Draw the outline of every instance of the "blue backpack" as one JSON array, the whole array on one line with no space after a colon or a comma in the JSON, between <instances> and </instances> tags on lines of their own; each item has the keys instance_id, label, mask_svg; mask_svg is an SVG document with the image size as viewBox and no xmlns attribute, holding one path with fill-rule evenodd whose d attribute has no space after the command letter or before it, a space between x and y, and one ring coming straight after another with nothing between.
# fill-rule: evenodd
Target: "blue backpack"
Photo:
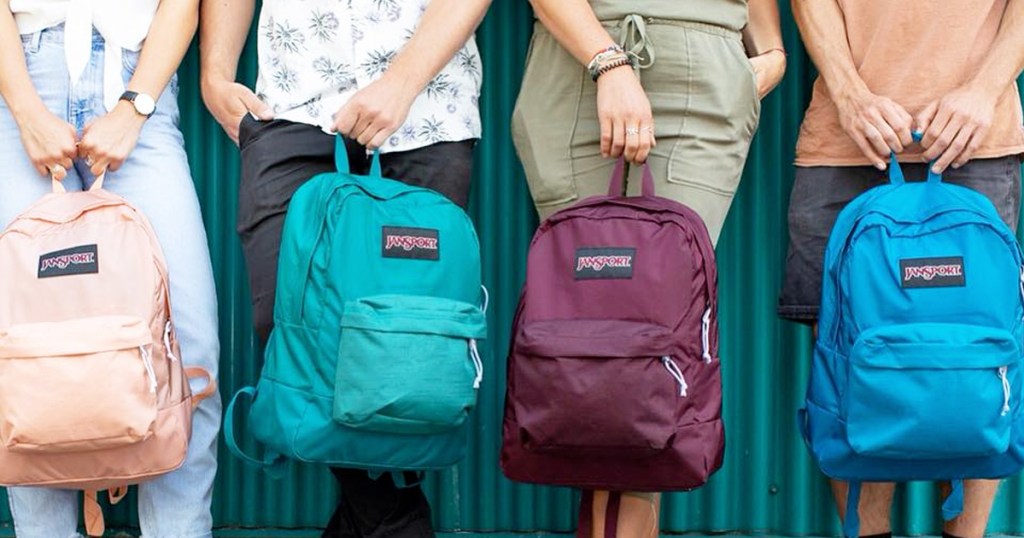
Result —
<instances>
[{"instance_id":1,"label":"blue backpack","mask_svg":"<svg viewBox=\"0 0 1024 538\"><path fill-rule=\"evenodd\" d=\"M479 244L472 222L462 209L437 192L381 177L380 154L374 155L369 176L350 175L344 141L338 137L336 155L338 172L318 175L299 188L290 203L283 230L274 316L275 320L258 386L241 389L227 409L225 423L226 444L235 455L279 475L288 459L380 472L433 470L448 467L462 459L466 450L470 413L475 406L483 369L476 342L486 337L486 290L482 289ZM242 453L234 437L234 407L242 395L253 399L247 426L257 440L267 447L262 461Z\"/></svg>"},{"instance_id":2,"label":"blue backpack","mask_svg":"<svg viewBox=\"0 0 1024 538\"><path fill-rule=\"evenodd\" d=\"M800 411L799 422L805 441L822 471L829 477L850 482L844 535L858 536L857 505L862 481L953 480L953 490L942 507L947 520L961 513L963 500L962 479L1001 478L1017 473L1024 463L1024 426L1022 419L1021 343L1024 336L1024 278L1021 248L986 196L961 186L942 183L940 176L930 173L926 182L906 183L894 156L890 168L890 184L871 189L848 204L835 223L826 249L819 328L805 407Z\"/></svg>"}]
</instances>

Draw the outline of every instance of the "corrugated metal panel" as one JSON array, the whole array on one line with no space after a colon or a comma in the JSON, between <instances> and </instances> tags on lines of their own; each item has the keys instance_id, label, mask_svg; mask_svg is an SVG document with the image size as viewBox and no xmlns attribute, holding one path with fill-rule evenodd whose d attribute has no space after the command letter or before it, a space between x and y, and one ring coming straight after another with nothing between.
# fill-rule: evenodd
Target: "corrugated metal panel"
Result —
<instances>
[{"instance_id":1,"label":"corrugated metal panel","mask_svg":"<svg viewBox=\"0 0 1024 538\"><path fill-rule=\"evenodd\" d=\"M785 253L786 213L795 139L813 75L784 1L783 18L791 65L785 82L767 101L743 182L720 246L722 338L728 444L725 466L704 490L667 496L663 519L664 531L714 532L729 531L792 535L835 535L839 530L827 484L810 461L796 431L794 413L802 398L810 357L810 334L806 328L776 320L774 308ZM430 478L428 489L439 530L564 532L574 529L574 494L571 490L515 485L501 477L497 462L504 376L504 358L513 311L523 277L526 248L536 222L509 135L509 123L532 23L526 0L497 0L478 35L485 62L484 112L485 139L479 148L472 209L482 240L486 282L492 292L491 337L484 356L490 371L474 421L476 428L469 459L457 468ZM257 378L259 362L251 333L245 270L234 228L238 167L236 151L202 107L197 85L198 61L194 50L182 68L182 121L206 219L218 283L223 344L221 380L225 395ZM330 476L319 468L296 467L286 480L273 481L241 464L223 450L215 500L215 520L220 527L292 528L317 527L328 519L336 493ZM909 534L935 533L939 527L933 486L918 483L898 495L895 532ZM1003 487L989 530L993 532L1024 533L1023 485L1014 480ZM131 499L108 516L112 526L135 526ZM241 76L251 82L255 69L254 50L247 50ZM5 502L0 507L0 534L9 521Z\"/></svg>"}]
</instances>

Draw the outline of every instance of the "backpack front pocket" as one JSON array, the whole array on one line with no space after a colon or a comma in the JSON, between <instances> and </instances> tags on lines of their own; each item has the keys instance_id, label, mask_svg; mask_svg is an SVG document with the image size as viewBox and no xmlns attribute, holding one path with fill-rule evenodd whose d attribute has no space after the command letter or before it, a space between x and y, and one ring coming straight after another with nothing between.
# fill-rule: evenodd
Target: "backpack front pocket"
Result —
<instances>
[{"instance_id":1,"label":"backpack front pocket","mask_svg":"<svg viewBox=\"0 0 1024 538\"><path fill-rule=\"evenodd\" d=\"M11 452L63 453L114 448L138 443L152 436L157 413L157 380L151 357L152 335L148 326L139 318L123 316L104 316L64 322L15 325L0 331L0 440Z\"/></svg>"},{"instance_id":2,"label":"backpack front pocket","mask_svg":"<svg viewBox=\"0 0 1024 538\"><path fill-rule=\"evenodd\" d=\"M921 323L885 327L864 332L854 345L849 362L849 386L844 400L847 436L851 448L860 455L904 459L939 459L988 456L1005 452L1009 446L1012 420L1018 409L1020 349L1009 332L993 328L957 324Z\"/></svg>"},{"instance_id":3,"label":"backpack front pocket","mask_svg":"<svg viewBox=\"0 0 1024 538\"><path fill-rule=\"evenodd\" d=\"M486 337L486 323L482 310L474 305L447 299L421 296L381 295L346 303L341 325L334 400L334 420L349 427L380 432L410 434L431 434L450 430L461 425L474 407L484 369L475 342Z\"/></svg>"},{"instance_id":4,"label":"backpack front pocket","mask_svg":"<svg viewBox=\"0 0 1024 538\"><path fill-rule=\"evenodd\" d=\"M515 414L523 447L532 451L624 458L652 456L670 446L677 429L678 412L691 389L686 380L684 362L671 354L672 332L666 328L645 323L615 320L555 320L526 323L517 339L514 376L516 385Z\"/></svg>"}]
</instances>

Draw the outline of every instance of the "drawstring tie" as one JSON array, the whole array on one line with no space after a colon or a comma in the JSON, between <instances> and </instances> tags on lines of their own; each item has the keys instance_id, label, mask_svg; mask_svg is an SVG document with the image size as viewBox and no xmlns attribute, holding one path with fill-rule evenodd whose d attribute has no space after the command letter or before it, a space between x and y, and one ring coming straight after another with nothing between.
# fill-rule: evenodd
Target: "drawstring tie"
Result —
<instances>
[{"instance_id":1,"label":"drawstring tie","mask_svg":"<svg viewBox=\"0 0 1024 538\"><path fill-rule=\"evenodd\" d=\"M627 54L637 60L638 69L647 69L653 66L655 61L655 51L647 33L647 24L642 16L635 14L630 14L625 17L621 23L620 44Z\"/></svg>"}]
</instances>

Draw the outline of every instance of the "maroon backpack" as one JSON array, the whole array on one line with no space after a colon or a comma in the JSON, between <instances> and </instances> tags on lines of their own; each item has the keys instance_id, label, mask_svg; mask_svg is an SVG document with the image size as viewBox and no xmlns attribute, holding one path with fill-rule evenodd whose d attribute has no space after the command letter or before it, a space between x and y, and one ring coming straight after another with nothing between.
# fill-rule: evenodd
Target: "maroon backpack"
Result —
<instances>
[{"instance_id":1,"label":"maroon backpack","mask_svg":"<svg viewBox=\"0 0 1024 538\"><path fill-rule=\"evenodd\" d=\"M515 481L617 491L654 491L687 490L701 486L721 466L724 448L717 328L717 275L713 248L706 227L694 211L673 201L655 196L652 172L645 165L641 197L622 197L624 176L621 160L612 176L609 195L592 197L549 217L537 230L529 250L526 281L515 317L508 368L501 462L505 475Z\"/></svg>"}]
</instances>

